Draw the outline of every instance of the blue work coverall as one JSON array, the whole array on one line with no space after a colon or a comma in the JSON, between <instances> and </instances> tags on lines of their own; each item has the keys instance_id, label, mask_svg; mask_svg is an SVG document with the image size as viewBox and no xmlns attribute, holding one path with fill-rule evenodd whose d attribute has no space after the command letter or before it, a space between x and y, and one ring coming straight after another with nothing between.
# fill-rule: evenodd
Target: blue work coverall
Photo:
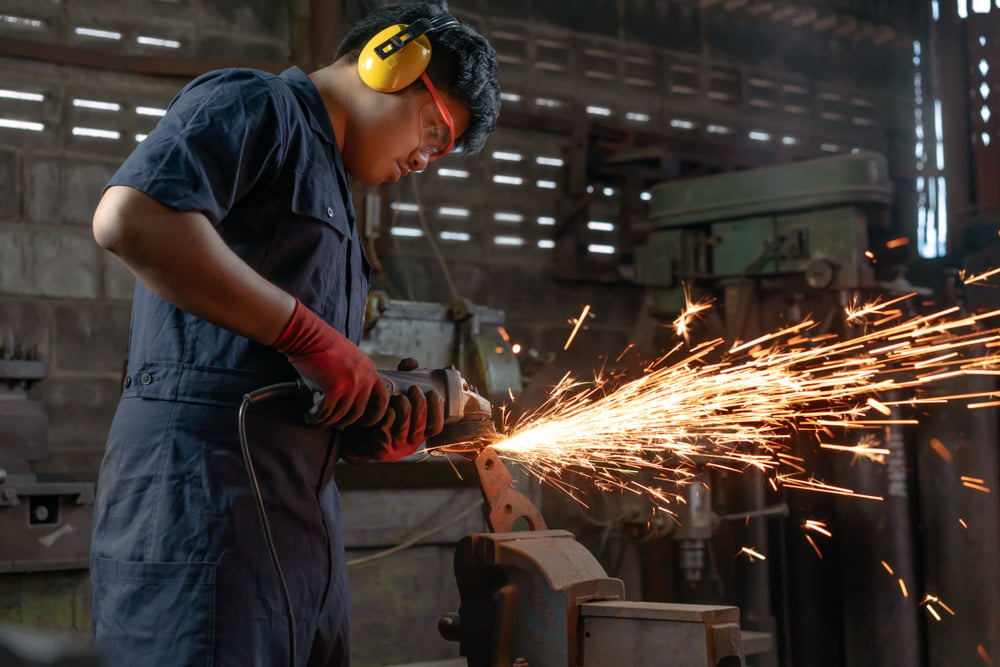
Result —
<instances>
[{"instance_id":1,"label":"blue work coverall","mask_svg":"<svg viewBox=\"0 0 1000 667\"><path fill-rule=\"evenodd\" d=\"M91 560L95 638L110 667L288 665L287 619L280 586L261 531L238 440L238 407L246 391L297 377L291 365L278 352L180 311L138 283L135 289L127 373L99 477ZM203 211L229 246L253 269L300 300L355 343L360 340L369 269L360 244L343 163L321 95L303 71L293 67L279 76L248 69L221 70L198 77L179 93L156 128L137 147L108 184L130 186L179 211ZM295 615L298 665L339 667L348 664L349 607L338 491L332 478L338 443L335 431L304 426L304 406L291 398L250 408L248 422L249 443Z\"/></svg>"}]
</instances>

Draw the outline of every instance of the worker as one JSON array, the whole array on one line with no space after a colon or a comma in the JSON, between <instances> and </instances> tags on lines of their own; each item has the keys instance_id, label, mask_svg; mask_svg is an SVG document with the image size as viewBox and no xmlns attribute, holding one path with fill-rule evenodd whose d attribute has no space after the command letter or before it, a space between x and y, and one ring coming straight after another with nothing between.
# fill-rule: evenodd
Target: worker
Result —
<instances>
[{"instance_id":1,"label":"worker","mask_svg":"<svg viewBox=\"0 0 1000 667\"><path fill-rule=\"evenodd\" d=\"M94 237L136 275L127 369L98 482L91 560L95 638L108 666L268 665L340 666L349 664L349 602L338 492L332 477L336 459L388 462L408 456L443 426L442 398L433 392L389 397L371 360L358 347L370 274L355 221L348 178L370 185L389 184L458 148L465 156L479 151L496 124L500 104L496 52L480 34L449 15L438 3L408 1L380 6L353 26L344 37L333 63L309 74L293 67L278 75L250 69L215 70L191 81L175 98L155 129L138 145L110 181L93 216ZM302 377L322 392L310 413L299 397L273 400L247 411L246 433L280 568L273 567L241 451L237 417L243 396L251 390Z\"/></svg>"}]
</instances>

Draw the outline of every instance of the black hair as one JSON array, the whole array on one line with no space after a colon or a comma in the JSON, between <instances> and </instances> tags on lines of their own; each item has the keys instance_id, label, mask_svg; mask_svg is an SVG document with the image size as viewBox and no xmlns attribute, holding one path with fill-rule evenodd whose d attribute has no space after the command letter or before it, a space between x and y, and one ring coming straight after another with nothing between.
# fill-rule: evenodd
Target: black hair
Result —
<instances>
[{"instance_id":1,"label":"black hair","mask_svg":"<svg viewBox=\"0 0 1000 667\"><path fill-rule=\"evenodd\" d=\"M500 110L500 92L496 52L487 40L469 26L464 24L428 33L432 48L432 56L426 72L435 85L470 110L470 119L467 129L456 141L455 146L468 155L479 151L496 125ZM356 61L364 45L378 32L393 24L410 24L421 18L429 18L448 13L440 4L423 0L405 0L384 5L374 10L352 26L339 45L334 59L348 58L349 62ZM423 85L419 78L413 85Z\"/></svg>"}]
</instances>

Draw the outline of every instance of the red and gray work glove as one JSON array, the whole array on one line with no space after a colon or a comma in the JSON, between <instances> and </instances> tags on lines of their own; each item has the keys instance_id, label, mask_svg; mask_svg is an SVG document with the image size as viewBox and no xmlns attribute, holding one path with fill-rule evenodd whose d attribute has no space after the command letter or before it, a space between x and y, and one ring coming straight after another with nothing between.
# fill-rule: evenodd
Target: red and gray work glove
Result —
<instances>
[{"instance_id":1,"label":"red and gray work glove","mask_svg":"<svg viewBox=\"0 0 1000 667\"><path fill-rule=\"evenodd\" d=\"M340 452L342 457L351 462L372 461L390 462L401 459L414 453L425 440L442 432L444 419L443 399L437 391L422 392L418 386L414 385L404 394L390 396L389 405L381 419L373 425L365 425L360 422L344 429ZM402 359L397 368L401 371L413 371L419 366L415 359Z\"/></svg>"},{"instance_id":2,"label":"red and gray work glove","mask_svg":"<svg viewBox=\"0 0 1000 667\"><path fill-rule=\"evenodd\" d=\"M291 319L273 344L275 349L285 355L298 372L310 381L321 394L316 394L317 402L310 411L308 419L313 425L343 427L361 420L373 425L385 413L389 399L388 393L378 374L373 361L346 337L321 319L297 299Z\"/></svg>"}]
</instances>

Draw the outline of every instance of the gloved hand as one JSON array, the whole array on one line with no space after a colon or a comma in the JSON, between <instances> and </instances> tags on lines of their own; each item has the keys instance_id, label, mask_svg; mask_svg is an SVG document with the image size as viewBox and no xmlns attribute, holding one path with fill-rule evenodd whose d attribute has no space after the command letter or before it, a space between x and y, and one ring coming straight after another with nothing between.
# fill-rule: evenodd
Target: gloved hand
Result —
<instances>
[{"instance_id":1,"label":"gloved hand","mask_svg":"<svg viewBox=\"0 0 1000 667\"><path fill-rule=\"evenodd\" d=\"M377 423L367 426L359 422L344 429L340 452L341 456L351 462L373 461L388 462L397 461L415 452L425 440L440 433L444 424L444 405L442 396L436 391L421 392L420 388L414 385L404 394L390 396L388 407ZM407 358L398 363L398 370L405 371L414 370L420 366L416 360Z\"/></svg>"},{"instance_id":2,"label":"gloved hand","mask_svg":"<svg viewBox=\"0 0 1000 667\"><path fill-rule=\"evenodd\" d=\"M388 392L379 377L373 361L342 334L323 321L297 299L295 308L289 322L273 344L274 348L286 356L299 373L312 382L322 394L318 403L310 410L308 420L313 425L343 427L354 423L365 414L367 424L373 424L383 413L388 403Z\"/></svg>"}]
</instances>

